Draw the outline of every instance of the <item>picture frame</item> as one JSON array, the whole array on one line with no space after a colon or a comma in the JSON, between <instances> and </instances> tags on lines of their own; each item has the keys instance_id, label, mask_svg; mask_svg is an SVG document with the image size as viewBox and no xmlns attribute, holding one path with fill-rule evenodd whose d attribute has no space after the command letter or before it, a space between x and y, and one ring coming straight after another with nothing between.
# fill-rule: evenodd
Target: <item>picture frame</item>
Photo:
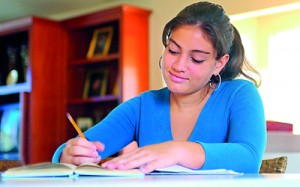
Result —
<instances>
[{"instance_id":1,"label":"picture frame","mask_svg":"<svg viewBox=\"0 0 300 187\"><path fill-rule=\"evenodd\" d=\"M93 97L102 96L106 95L108 79L108 71L104 69L98 69L94 70L91 70L87 72L84 88L83 98L88 98Z\"/></svg>"},{"instance_id":2,"label":"picture frame","mask_svg":"<svg viewBox=\"0 0 300 187\"><path fill-rule=\"evenodd\" d=\"M89 58L105 56L107 55L110 48L111 43L113 34L113 27L109 26L108 27L104 27L99 29L96 29L93 34L92 39L90 43L89 49L87 54L87 58Z\"/></svg>"}]
</instances>

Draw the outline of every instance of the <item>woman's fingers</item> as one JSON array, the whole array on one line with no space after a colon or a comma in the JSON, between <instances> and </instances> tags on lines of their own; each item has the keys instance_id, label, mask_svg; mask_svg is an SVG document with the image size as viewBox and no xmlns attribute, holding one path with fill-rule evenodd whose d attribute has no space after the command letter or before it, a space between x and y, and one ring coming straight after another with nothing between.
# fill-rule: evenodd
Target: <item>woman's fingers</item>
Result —
<instances>
[{"instance_id":1,"label":"woman's fingers","mask_svg":"<svg viewBox=\"0 0 300 187\"><path fill-rule=\"evenodd\" d=\"M162 161L163 160L156 159L158 160L154 160L144 165L139 168L141 172L147 174L145 173L149 173L159 168L163 168L171 165L167 163Z\"/></svg>"},{"instance_id":2,"label":"woman's fingers","mask_svg":"<svg viewBox=\"0 0 300 187\"><path fill-rule=\"evenodd\" d=\"M103 146L105 145L99 142L93 142L94 146L95 144L96 150L101 152L104 151L105 146Z\"/></svg>"},{"instance_id":3,"label":"woman's fingers","mask_svg":"<svg viewBox=\"0 0 300 187\"><path fill-rule=\"evenodd\" d=\"M146 149L136 149L136 150L131 152L127 154L122 155L117 157L102 164L102 166L107 168L110 169L117 169L124 170L136 168L141 168L139 167L144 166L150 163L157 158L157 155L151 151L150 151Z\"/></svg>"},{"instance_id":4,"label":"woman's fingers","mask_svg":"<svg viewBox=\"0 0 300 187\"><path fill-rule=\"evenodd\" d=\"M162 143L154 145L146 146L141 148L137 148L137 149L127 154L122 155L113 159L102 164L103 167L110 169L117 169L124 170L136 168L140 168L141 172L148 173L158 168L166 167L172 165L177 164L178 162L178 158L174 155L178 154L177 149L174 149L174 142L164 142L166 143Z\"/></svg>"},{"instance_id":5,"label":"woman's fingers","mask_svg":"<svg viewBox=\"0 0 300 187\"><path fill-rule=\"evenodd\" d=\"M79 165L83 163L88 162L96 163L96 164L100 162L101 158L100 156L96 157L92 157L80 156L71 156L65 155L63 160L62 158L61 161L61 162L66 163L70 163L75 165Z\"/></svg>"},{"instance_id":6,"label":"woman's fingers","mask_svg":"<svg viewBox=\"0 0 300 187\"><path fill-rule=\"evenodd\" d=\"M98 142L90 142L83 138L75 138L68 141L65 148L62 153L60 161L62 162L71 163L77 165L79 165L85 162L89 162L98 163L100 162L101 158L98 153L98 151L100 152L104 150L104 146L102 143Z\"/></svg>"},{"instance_id":7,"label":"woman's fingers","mask_svg":"<svg viewBox=\"0 0 300 187\"><path fill-rule=\"evenodd\" d=\"M72 163L76 165L78 165L88 162L94 163L96 164L100 162L101 158L100 156L96 157L72 157Z\"/></svg>"}]
</instances>

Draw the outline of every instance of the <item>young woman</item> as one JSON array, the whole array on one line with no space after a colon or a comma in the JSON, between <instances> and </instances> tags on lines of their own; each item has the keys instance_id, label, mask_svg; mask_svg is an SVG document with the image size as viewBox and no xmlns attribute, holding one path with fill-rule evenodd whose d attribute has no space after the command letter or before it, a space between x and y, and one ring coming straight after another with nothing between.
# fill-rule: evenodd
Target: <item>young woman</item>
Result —
<instances>
[{"instance_id":1,"label":"young woman","mask_svg":"<svg viewBox=\"0 0 300 187\"><path fill-rule=\"evenodd\" d=\"M266 131L263 104L257 89L259 83L242 68L256 72L245 59L243 46L238 32L232 24L221 6L207 2L199 2L186 7L174 18L167 23L163 32L162 39L165 49L160 62L162 74L167 87L159 90L151 90L121 104L117 107L104 119L98 124L84 133L87 140L78 137L70 140L58 148L53 157L53 162L65 162L78 165L84 162L91 162L98 163L103 159L117 152L131 142L136 141L138 146L135 150L117 157L102 164L106 168L123 170L135 168L139 168L142 172L147 173L156 169L177 164L193 169L212 169L223 168L248 173L258 173L266 144ZM245 79L238 79L241 75Z\"/></svg>"}]
</instances>

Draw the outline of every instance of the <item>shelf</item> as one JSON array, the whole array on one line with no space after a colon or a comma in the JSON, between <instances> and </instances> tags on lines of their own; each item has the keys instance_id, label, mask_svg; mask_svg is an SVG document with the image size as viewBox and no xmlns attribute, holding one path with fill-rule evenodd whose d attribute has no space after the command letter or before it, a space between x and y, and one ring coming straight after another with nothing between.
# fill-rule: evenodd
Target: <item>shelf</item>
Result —
<instances>
[{"instance_id":1,"label":"shelf","mask_svg":"<svg viewBox=\"0 0 300 187\"><path fill-rule=\"evenodd\" d=\"M83 59L77 60L72 62L69 66L83 66L90 65L101 62L106 62L114 60L118 60L119 56L120 56L119 53L113 53L115 54L110 54L104 57L98 57L87 59Z\"/></svg>"},{"instance_id":2,"label":"shelf","mask_svg":"<svg viewBox=\"0 0 300 187\"><path fill-rule=\"evenodd\" d=\"M70 99L68 103L70 105L78 105L87 104L107 102L116 101L119 99L118 96L114 95L108 95L104 96L95 97L87 98L78 98Z\"/></svg>"},{"instance_id":3,"label":"shelf","mask_svg":"<svg viewBox=\"0 0 300 187\"><path fill-rule=\"evenodd\" d=\"M13 20L6 22L1 23L0 31L0 35L14 34L15 33L22 32L26 31L26 33L31 25L32 25L33 21L33 17L24 17L19 19Z\"/></svg>"},{"instance_id":4,"label":"shelf","mask_svg":"<svg viewBox=\"0 0 300 187\"><path fill-rule=\"evenodd\" d=\"M4 105L0 105L0 110L10 109L15 108L19 108L20 106L20 104L18 103L11 103Z\"/></svg>"},{"instance_id":5,"label":"shelf","mask_svg":"<svg viewBox=\"0 0 300 187\"><path fill-rule=\"evenodd\" d=\"M6 85L0 86L0 95L4 95L13 94L24 92L29 92L31 91L31 87L29 83L17 83L19 84L11 85Z\"/></svg>"}]
</instances>

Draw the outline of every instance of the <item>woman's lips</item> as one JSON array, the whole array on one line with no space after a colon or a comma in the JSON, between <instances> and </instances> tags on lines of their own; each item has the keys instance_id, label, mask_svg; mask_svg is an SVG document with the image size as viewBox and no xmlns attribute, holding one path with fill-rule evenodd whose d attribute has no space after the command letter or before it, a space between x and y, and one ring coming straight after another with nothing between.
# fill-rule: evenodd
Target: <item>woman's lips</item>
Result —
<instances>
[{"instance_id":1,"label":"woman's lips","mask_svg":"<svg viewBox=\"0 0 300 187\"><path fill-rule=\"evenodd\" d=\"M174 74L170 72L169 71L170 75L170 79L174 82L179 83L185 82L184 81L188 80L188 78L182 77L178 75Z\"/></svg>"}]
</instances>

